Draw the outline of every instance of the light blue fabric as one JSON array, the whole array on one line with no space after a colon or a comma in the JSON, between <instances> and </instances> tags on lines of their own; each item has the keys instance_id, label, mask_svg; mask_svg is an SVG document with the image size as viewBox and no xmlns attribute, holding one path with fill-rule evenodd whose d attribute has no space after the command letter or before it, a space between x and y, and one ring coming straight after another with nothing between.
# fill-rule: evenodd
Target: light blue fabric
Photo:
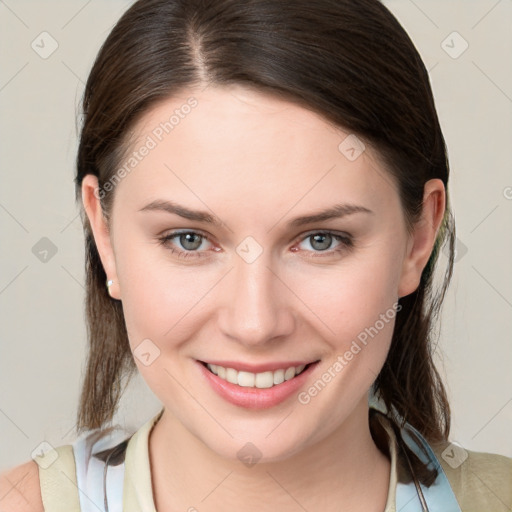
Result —
<instances>
[{"instance_id":1,"label":"light blue fabric","mask_svg":"<svg viewBox=\"0 0 512 512\"><path fill-rule=\"evenodd\" d=\"M401 429L401 436L407 446L430 468L435 468L439 471L436 479L430 487L420 484L429 512L462 512L446 475L440 463L432 449L423 436L408 422ZM424 512L420 500L415 483L411 482L407 484L398 482L396 489L396 512ZM369 407L379 411L398 420L399 416L395 410L390 414L386 406L372 386L368 398ZM424 450L416 443L415 438L419 440Z\"/></svg>"},{"instance_id":2,"label":"light blue fabric","mask_svg":"<svg viewBox=\"0 0 512 512\"><path fill-rule=\"evenodd\" d=\"M80 504L82 512L107 512L104 506L104 486L103 482L105 463L92 455L115 446L128 438L129 434L119 429L116 429L101 438L97 432L91 433L76 440L73 444L76 466ZM407 423L401 430L403 440L422 460L438 470L438 475L434 483L429 487L420 484L429 512L462 512L449 482L440 464L431 447L419 432ZM124 462L116 466L108 465L107 480L108 512L122 512L123 486L125 465ZM424 512L414 482L406 484L398 482L396 490L396 512ZM420 445L415 441L414 436L419 440ZM426 454L422 451L421 446L425 448ZM375 408L381 410L380 406Z\"/></svg>"},{"instance_id":3,"label":"light blue fabric","mask_svg":"<svg viewBox=\"0 0 512 512\"><path fill-rule=\"evenodd\" d=\"M403 440L416 455L431 468L437 468L439 474L433 484L429 488L419 483L430 512L435 512L439 511L448 512L461 512L460 508L447 477L441 465L429 444L415 428L407 423L401 430ZM414 482L406 484L398 482L396 490L396 508L397 512L411 512L422 511L420 500ZM419 445L410 434L411 431L417 437L427 453L426 455Z\"/></svg>"},{"instance_id":4,"label":"light blue fabric","mask_svg":"<svg viewBox=\"0 0 512 512\"><path fill-rule=\"evenodd\" d=\"M74 442L73 446L79 494L80 508L81 512L105 512L104 501L104 483L103 479L105 463L101 460L91 455L113 447L125 440L129 435L125 430L115 429L108 434L100 437L101 433L97 431L83 435ZM123 463L116 466L108 465L107 480L108 512L122 512L122 506L124 471L125 467Z\"/></svg>"}]
</instances>

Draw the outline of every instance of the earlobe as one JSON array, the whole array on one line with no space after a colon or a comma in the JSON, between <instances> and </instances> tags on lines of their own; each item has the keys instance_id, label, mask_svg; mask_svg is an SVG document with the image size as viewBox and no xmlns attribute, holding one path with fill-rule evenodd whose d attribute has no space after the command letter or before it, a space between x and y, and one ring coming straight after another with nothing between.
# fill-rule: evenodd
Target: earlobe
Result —
<instances>
[{"instance_id":1,"label":"earlobe","mask_svg":"<svg viewBox=\"0 0 512 512\"><path fill-rule=\"evenodd\" d=\"M425 183L423 201L422 214L409 238L402 268L402 272L399 285L398 296L403 297L412 293L418 288L422 273L430 257L440 228L444 217L446 196L444 185L440 179L432 179Z\"/></svg>"},{"instance_id":2,"label":"earlobe","mask_svg":"<svg viewBox=\"0 0 512 512\"><path fill-rule=\"evenodd\" d=\"M98 192L98 180L96 176L89 174L83 178L82 185L82 200L86 214L88 218L99 255L108 280L113 280L112 285L108 287L108 292L112 298L120 300L120 292L119 288L113 247L107 221L103 213Z\"/></svg>"}]
</instances>

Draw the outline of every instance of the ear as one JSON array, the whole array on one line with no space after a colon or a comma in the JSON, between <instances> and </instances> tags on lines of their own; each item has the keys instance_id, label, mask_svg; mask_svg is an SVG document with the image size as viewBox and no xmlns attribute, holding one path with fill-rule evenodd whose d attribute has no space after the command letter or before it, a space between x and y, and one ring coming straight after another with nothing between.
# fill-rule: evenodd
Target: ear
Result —
<instances>
[{"instance_id":1,"label":"ear","mask_svg":"<svg viewBox=\"0 0 512 512\"><path fill-rule=\"evenodd\" d=\"M116 265L111 236L108 228L108 224L101 207L98 191L99 187L97 177L91 174L87 174L83 179L82 184L82 201L89 220L98 252L104 269L108 279L113 281L109 291L111 297L120 300L120 292L119 283L116 270Z\"/></svg>"},{"instance_id":2,"label":"ear","mask_svg":"<svg viewBox=\"0 0 512 512\"><path fill-rule=\"evenodd\" d=\"M445 190L443 182L439 179L431 179L425 183L421 217L413 228L413 231L409 238L403 263L398 292L398 297L406 296L412 293L418 288L422 272L426 265L429 259L435 243L437 235L443 219L445 210Z\"/></svg>"}]
</instances>

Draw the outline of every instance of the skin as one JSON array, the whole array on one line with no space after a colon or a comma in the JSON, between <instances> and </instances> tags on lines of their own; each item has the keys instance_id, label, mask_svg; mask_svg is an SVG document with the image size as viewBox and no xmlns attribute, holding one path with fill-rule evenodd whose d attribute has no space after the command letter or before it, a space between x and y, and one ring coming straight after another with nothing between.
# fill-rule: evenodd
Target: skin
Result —
<instances>
[{"instance_id":1,"label":"skin","mask_svg":"<svg viewBox=\"0 0 512 512\"><path fill-rule=\"evenodd\" d=\"M155 503L158 510L282 510L339 510L342 502L349 511L383 510L387 497L391 464L372 441L368 424L368 390L385 361L395 322L391 321L307 404L299 403L295 394L277 406L259 411L238 407L219 397L199 375L197 362L220 359L257 363L298 360L320 361L303 388L307 390L350 346L351 342L402 297L415 291L430 254L444 214L445 192L441 180L431 180L425 184L423 214L412 233L408 233L396 186L370 147L352 162L337 147L350 134L303 107L239 85L221 88L193 89L162 102L139 119L130 151L138 149L157 126L192 95L199 102L116 187L110 227L102 215L96 194L97 178L88 174L82 184L83 201L107 276L114 281L110 294L122 302L132 351L146 338L159 348L160 354L148 367L135 358L140 374L165 407L164 414L151 433L149 447ZM139 210L155 199L168 200L215 215L224 223L219 226L190 220L166 212ZM294 217L311 214L337 203L362 205L374 213L359 213L296 227L287 224ZM169 248L186 252L178 236L163 246L157 239L182 228L207 235L198 250L204 257L181 259ZM319 250L310 236L317 233L351 234L354 247L348 248L335 238L325 251ZM250 264L236 253L237 246L250 235L264 251ZM250 468L241 463L236 453L249 441L262 453L259 462Z\"/></svg>"},{"instance_id":2,"label":"skin","mask_svg":"<svg viewBox=\"0 0 512 512\"><path fill-rule=\"evenodd\" d=\"M0 509L3 512L44 512L40 487L38 464L31 459L30 461L5 471L0 474Z\"/></svg>"}]
</instances>

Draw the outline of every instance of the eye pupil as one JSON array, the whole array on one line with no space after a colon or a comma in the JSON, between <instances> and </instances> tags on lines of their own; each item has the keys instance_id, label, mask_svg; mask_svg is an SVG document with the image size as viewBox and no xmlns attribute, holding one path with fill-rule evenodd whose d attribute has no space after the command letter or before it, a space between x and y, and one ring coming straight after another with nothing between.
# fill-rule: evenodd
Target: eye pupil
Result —
<instances>
[{"instance_id":1,"label":"eye pupil","mask_svg":"<svg viewBox=\"0 0 512 512\"><path fill-rule=\"evenodd\" d=\"M201 236L195 233L185 233L180 235L180 242L183 247L189 250L193 250L199 248L201 244Z\"/></svg>"},{"instance_id":2,"label":"eye pupil","mask_svg":"<svg viewBox=\"0 0 512 512\"><path fill-rule=\"evenodd\" d=\"M312 235L312 244L311 242L312 247L320 251L328 249L331 245L332 240L332 236L328 234L314 234L316 235ZM319 246L316 244L319 243Z\"/></svg>"}]
</instances>

